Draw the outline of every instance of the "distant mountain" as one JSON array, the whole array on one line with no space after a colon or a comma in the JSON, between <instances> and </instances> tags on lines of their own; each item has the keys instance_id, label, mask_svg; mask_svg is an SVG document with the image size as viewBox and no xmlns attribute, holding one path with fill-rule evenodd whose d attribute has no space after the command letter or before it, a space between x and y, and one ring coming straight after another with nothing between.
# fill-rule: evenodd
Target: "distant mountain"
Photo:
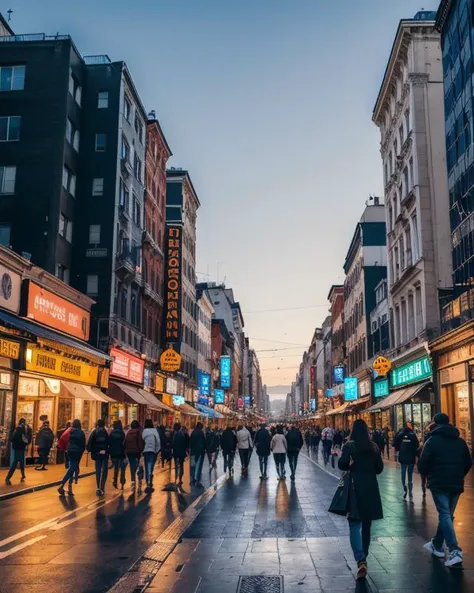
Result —
<instances>
[{"instance_id":1,"label":"distant mountain","mask_svg":"<svg viewBox=\"0 0 474 593\"><path fill-rule=\"evenodd\" d=\"M291 386L287 385L277 385L275 386L267 386L267 390L268 392L271 396L276 395L286 395L290 392L291 388Z\"/></svg>"}]
</instances>

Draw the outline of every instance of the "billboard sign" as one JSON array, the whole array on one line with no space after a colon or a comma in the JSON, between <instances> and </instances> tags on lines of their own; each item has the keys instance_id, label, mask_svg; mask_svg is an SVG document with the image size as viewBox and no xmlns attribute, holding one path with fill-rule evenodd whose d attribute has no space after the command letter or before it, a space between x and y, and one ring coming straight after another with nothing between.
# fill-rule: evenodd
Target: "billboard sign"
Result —
<instances>
[{"instance_id":1,"label":"billboard sign","mask_svg":"<svg viewBox=\"0 0 474 593\"><path fill-rule=\"evenodd\" d=\"M231 388L231 360L229 356L221 356L220 361L220 384L221 388Z\"/></svg>"},{"instance_id":2,"label":"billboard sign","mask_svg":"<svg viewBox=\"0 0 474 593\"><path fill-rule=\"evenodd\" d=\"M334 382L336 383L340 383L344 382L345 377L344 366L336 366L333 368L334 378Z\"/></svg>"},{"instance_id":3,"label":"billboard sign","mask_svg":"<svg viewBox=\"0 0 474 593\"><path fill-rule=\"evenodd\" d=\"M358 399L358 381L356 377L346 377L344 380L344 395L345 401L354 401Z\"/></svg>"},{"instance_id":4,"label":"billboard sign","mask_svg":"<svg viewBox=\"0 0 474 593\"><path fill-rule=\"evenodd\" d=\"M179 226L167 226L165 244L166 265L165 280L165 342L168 344L175 344L181 342L181 333L182 325L181 321L182 289L182 237L183 229Z\"/></svg>"},{"instance_id":5,"label":"billboard sign","mask_svg":"<svg viewBox=\"0 0 474 593\"><path fill-rule=\"evenodd\" d=\"M225 402L225 393L223 389L214 389L214 398L215 404L224 404Z\"/></svg>"}]
</instances>

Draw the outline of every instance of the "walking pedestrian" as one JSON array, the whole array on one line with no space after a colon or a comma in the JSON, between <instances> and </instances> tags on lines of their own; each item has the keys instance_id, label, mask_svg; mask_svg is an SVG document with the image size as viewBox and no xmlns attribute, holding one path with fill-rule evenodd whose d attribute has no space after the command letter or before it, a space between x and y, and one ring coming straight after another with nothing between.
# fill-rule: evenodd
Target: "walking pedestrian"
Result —
<instances>
[{"instance_id":1,"label":"walking pedestrian","mask_svg":"<svg viewBox=\"0 0 474 593\"><path fill-rule=\"evenodd\" d=\"M385 449L387 457L388 461L390 458L390 428L387 426L383 429L382 433L384 437L385 443L384 451L383 449L382 452L383 454Z\"/></svg>"},{"instance_id":2,"label":"walking pedestrian","mask_svg":"<svg viewBox=\"0 0 474 593\"><path fill-rule=\"evenodd\" d=\"M405 500L408 494L411 500L413 497L413 472L416 461L419 446L419 442L417 437L410 422L406 422L404 429L398 432L394 439L394 446L401 468L401 477L404 494ZM408 489L407 486L407 475L408 477Z\"/></svg>"},{"instance_id":3,"label":"walking pedestrian","mask_svg":"<svg viewBox=\"0 0 474 593\"><path fill-rule=\"evenodd\" d=\"M96 494L101 497L104 493L108 472L109 446L109 436L105 428L105 422L102 418L97 421L96 427L90 435L87 445L87 451L91 453L91 458L95 461L96 483L97 487Z\"/></svg>"},{"instance_id":4,"label":"walking pedestrian","mask_svg":"<svg viewBox=\"0 0 474 593\"><path fill-rule=\"evenodd\" d=\"M285 466L286 462L287 442L285 437L283 433L283 428L280 424L276 429L276 434L272 438L270 447L273 454L277 472L278 478L284 480L286 479L286 473Z\"/></svg>"},{"instance_id":5,"label":"walking pedestrian","mask_svg":"<svg viewBox=\"0 0 474 593\"><path fill-rule=\"evenodd\" d=\"M64 462L66 470L69 467L67 451L68 436L64 438L64 435L68 435L71 430L72 426L72 421L67 421L64 428L59 429L56 434L58 451L57 462Z\"/></svg>"},{"instance_id":6,"label":"walking pedestrian","mask_svg":"<svg viewBox=\"0 0 474 593\"><path fill-rule=\"evenodd\" d=\"M363 420L359 419L354 422L350 439L344 446L338 464L340 470L350 472L350 476L353 486L354 496L349 496L349 500L347 516L349 522L351 547L358 566L357 579L365 578L368 570L367 563L367 558L369 551L372 521L382 519L383 515L382 504L376 475L382 473L384 467L382 457L377 445L370 440L367 424Z\"/></svg>"},{"instance_id":7,"label":"walking pedestrian","mask_svg":"<svg viewBox=\"0 0 474 593\"><path fill-rule=\"evenodd\" d=\"M321 440L321 436L322 432L321 429L318 424L318 426L316 426L314 438L314 451L317 453L319 453L319 447Z\"/></svg>"},{"instance_id":8,"label":"walking pedestrian","mask_svg":"<svg viewBox=\"0 0 474 593\"><path fill-rule=\"evenodd\" d=\"M172 453L175 464L175 481L180 487L183 482L184 466L184 462L186 458L189 447L189 438L184 427L182 428L180 423L175 423L174 428L172 446Z\"/></svg>"},{"instance_id":9,"label":"walking pedestrian","mask_svg":"<svg viewBox=\"0 0 474 593\"><path fill-rule=\"evenodd\" d=\"M142 433L142 437L144 442L143 454L144 460L145 476L146 482L145 493L151 493L154 491L153 484L153 473L158 454L160 452L161 446L159 435L157 430L154 428L152 419L145 419L144 429Z\"/></svg>"},{"instance_id":10,"label":"walking pedestrian","mask_svg":"<svg viewBox=\"0 0 474 593\"><path fill-rule=\"evenodd\" d=\"M330 458L332 447L332 443L334 434L334 430L331 427L327 426L322 431L321 435L321 439L323 447L323 456L324 464L326 465Z\"/></svg>"},{"instance_id":11,"label":"walking pedestrian","mask_svg":"<svg viewBox=\"0 0 474 593\"><path fill-rule=\"evenodd\" d=\"M124 444L125 453L129 462L131 478L131 485L132 489L136 489L136 476L140 460L144 447L144 443L139 422L136 419L131 422L130 428L126 434Z\"/></svg>"},{"instance_id":12,"label":"walking pedestrian","mask_svg":"<svg viewBox=\"0 0 474 593\"><path fill-rule=\"evenodd\" d=\"M68 458L68 468L62 480L58 491L61 496L65 495L64 485L68 482L68 495L73 497L73 480L77 485L79 474L79 470L80 462L86 447L86 441L84 432L82 430L80 419L75 419L68 431L67 445L66 450Z\"/></svg>"},{"instance_id":13,"label":"walking pedestrian","mask_svg":"<svg viewBox=\"0 0 474 593\"><path fill-rule=\"evenodd\" d=\"M169 464L169 468L171 471L171 462L173 455L172 451L173 447L173 435L170 429L166 428L163 433L163 439L158 432L160 438L161 446L161 467L163 468L166 463Z\"/></svg>"},{"instance_id":14,"label":"walking pedestrian","mask_svg":"<svg viewBox=\"0 0 474 593\"><path fill-rule=\"evenodd\" d=\"M237 447L237 439L235 431L233 427L227 426L223 433L220 440L220 444L222 451L224 463L224 474L227 470L229 472L229 476L234 474L232 473L234 472L233 467L235 454Z\"/></svg>"},{"instance_id":15,"label":"walking pedestrian","mask_svg":"<svg viewBox=\"0 0 474 593\"><path fill-rule=\"evenodd\" d=\"M272 438L266 427L265 423L262 423L259 429L256 434L254 444L258 458L259 458L260 474L261 472L260 480L267 480L268 478L267 472L268 460L269 455L270 457L271 451L270 446Z\"/></svg>"},{"instance_id":16,"label":"walking pedestrian","mask_svg":"<svg viewBox=\"0 0 474 593\"><path fill-rule=\"evenodd\" d=\"M122 423L119 419L113 422L113 429L109 436L109 452L114 471L112 484L114 488L118 488L118 483L119 475L120 473L120 479L121 489L123 489L126 482L126 459L124 443L125 439L125 433L122 426Z\"/></svg>"},{"instance_id":17,"label":"walking pedestrian","mask_svg":"<svg viewBox=\"0 0 474 593\"><path fill-rule=\"evenodd\" d=\"M248 475L248 468L250 457L250 453L252 446L252 439L251 434L248 429L244 426L239 426L237 433L237 442L241 464L241 470L243 475Z\"/></svg>"},{"instance_id":18,"label":"walking pedestrian","mask_svg":"<svg viewBox=\"0 0 474 593\"><path fill-rule=\"evenodd\" d=\"M300 430L294 425L293 425L289 431L286 436L288 460L290 468L290 477L291 481L295 481L295 476L298 459L299 452L303 446L303 438Z\"/></svg>"},{"instance_id":19,"label":"walking pedestrian","mask_svg":"<svg viewBox=\"0 0 474 593\"><path fill-rule=\"evenodd\" d=\"M191 468L191 485L195 485L198 487L202 487L201 480L202 469L206 448L205 436L203 430L203 426L201 422L198 422L190 437L190 454L191 458L190 462Z\"/></svg>"},{"instance_id":20,"label":"walking pedestrian","mask_svg":"<svg viewBox=\"0 0 474 593\"><path fill-rule=\"evenodd\" d=\"M208 429L206 436L206 451L208 459L209 465L209 471L212 471L213 468L216 468L216 462L217 456L219 449L219 438L217 434L213 429Z\"/></svg>"},{"instance_id":21,"label":"walking pedestrian","mask_svg":"<svg viewBox=\"0 0 474 593\"><path fill-rule=\"evenodd\" d=\"M26 421L24 418L20 418L18 425L13 432L11 439L11 446L13 453L13 457L9 471L4 482L8 485L11 485L11 479L18 464L20 467L22 483L26 479L25 472L25 451L28 446L28 439Z\"/></svg>"},{"instance_id":22,"label":"walking pedestrian","mask_svg":"<svg viewBox=\"0 0 474 593\"><path fill-rule=\"evenodd\" d=\"M39 464L35 468L35 470L40 471L47 471L46 465L48 464L48 460L50 452L54 442L54 434L51 428L48 420L46 419L37 434L35 440L35 444L38 450L39 460Z\"/></svg>"},{"instance_id":23,"label":"walking pedestrian","mask_svg":"<svg viewBox=\"0 0 474 593\"><path fill-rule=\"evenodd\" d=\"M306 443L307 452L309 453L311 445L311 433L309 429L310 428L307 428L304 435L305 445Z\"/></svg>"},{"instance_id":24,"label":"walking pedestrian","mask_svg":"<svg viewBox=\"0 0 474 593\"><path fill-rule=\"evenodd\" d=\"M418 464L418 469L421 475L427 477L427 485L432 494L439 518L437 532L431 541L427 542L423 547L436 557L445 558L443 547L445 541L449 551L449 556L445 563L445 567L454 567L462 564L463 560L462 550L458 544L453 522L455 510L461 494L464 490L464 478L472 466L472 458L466 443L460 436L459 430L449 423L449 417L443 413L437 413L433 419L434 425L424 446Z\"/></svg>"}]
</instances>

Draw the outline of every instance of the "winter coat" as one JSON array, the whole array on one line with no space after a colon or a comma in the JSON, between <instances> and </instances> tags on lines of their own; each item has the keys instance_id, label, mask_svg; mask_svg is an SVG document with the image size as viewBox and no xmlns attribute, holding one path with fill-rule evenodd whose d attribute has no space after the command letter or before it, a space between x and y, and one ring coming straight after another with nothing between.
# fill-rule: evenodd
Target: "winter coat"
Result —
<instances>
[{"instance_id":1,"label":"winter coat","mask_svg":"<svg viewBox=\"0 0 474 593\"><path fill-rule=\"evenodd\" d=\"M162 439L160 436L161 444L161 455L163 460L168 461L172 459L172 452L173 436L168 435L167 436L165 432Z\"/></svg>"},{"instance_id":2,"label":"winter coat","mask_svg":"<svg viewBox=\"0 0 474 593\"><path fill-rule=\"evenodd\" d=\"M70 427L65 430L62 433L59 439L57 444L58 448L61 452L66 452L68 449L69 440L71 431L72 431L72 427Z\"/></svg>"},{"instance_id":3,"label":"winter coat","mask_svg":"<svg viewBox=\"0 0 474 593\"><path fill-rule=\"evenodd\" d=\"M330 441L332 442L334 436L334 432L335 432L332 428L328 427L325 427L322 431L321 435L321 439L324 441Z\"/></svg>"},{"instance_id":4,"label":"winter coat","mask_svg":"<svg viewBox=\"0 0 474 593\"><path fill-rule=\"evenodd\" d=\"M302 435L299 429L293 427L286 435L287 446L287 450L289 454L294 453L298 453L304 444Z\"/></svg>"},{"instance_id":5,"label":"winter coat","mask_svg":"<svg viewBox=\"0 0 474 593\"><path fill-rule=\"evenodd\" d=\"M117 428L112 430L109 436L109 454L112 459L125 459L125 450L124 446L125 436L125 432L121 428Z\"/></svg>"},{"instance_id":6,"label":"winter coat","mask_svg":"<svg viewBox=\"0 0 474 593\"><path fill-rule=\"evenodd\" d=\"M350 441L343 446L342 454L338 462L339 469L346 471L350 471L354 487L357 509L353 508L349 509L349 517L362 520L377 520L383 518L383 511L377 478L376 476L382 472L384 467L380 452L375 443L371 443L370 449L363 451L359 451L353 441Z\"/></svg>"},{"instance_id":7,"label":"winter coat","mask_svg":"<svg viewBox=\"0 0 474 593\"><path fill-rule=\"evenodd\" d=\"M272 438L270 434L266 428L260 428L257 432L255 438L254 444L256 448L257 455L260 457L267 457L271 454L270 446Z\"/></svg>"},{"instance_id":8,"label":"winter coat","mask_svg":"<svg viewBox=\"0 0 474 593\"><path fill-rule=\"evenodd\" d=\"M341 446L343 443L343 437L341 432L337 431L334 433L333 442L333 446Z\"/></svg>"},{"instance_id":9,"label":"winter coat","mask_svg":"<svg viewBox=\"0 0 474 593\"><path fill-rule=\"evenodd\" d=\"M184 458L187 456L187 452L189 447L189 436L183 431L181 430L174 433L173 438L172 444L173 456L177 458Z\"/></svg>"},{"instance_id":10,"label":"winter coat","mask_svg":"<svg viewBox=\"0 0 474 593\"><path fill-rule=\"evenodd\" d=\"M70 428L68 433L67 453L70 459L80 461L84 452L86 448L86 440L84 432L80 429L76 428Z\"/></svg>"},{"instance_id":11,"label":"winter coat","mask_svg":"<svg viewBox=\"0 0 474 593\"><path fill-rule=\"evenodd\" d=\"M143 451L144 447L144 443L142 435L140 429L132 428L126 434L124 444L125 454L140 457Z\"/></svg>"},{"instance_id":12,"label":"winter coat","mask_svg":"<svg viewBox=\"0 0 474 593\"><path fill-rule=\"evenodd\" d=\"M243 449L244 450L252 448L252 440L251 435L247 428L243 427L241 430L237 431L237 444L239 449Z\"/></svg>"},{"instance_id":13,"label":"winter coat","mask_svg":"<svg viewBox=\"0 0 474 593\"><path fill-rule=\"evenodd\" d=\"M223 453L227 454L231 452L235 452L237 448L237 438L234 432L231 428L226 428L222 434L220 441L220 445L222 449Z\"/></svg>"},{"instance_id":14,"label":"winter coat","mask_svg":"<svg viewBox=\"0 0 474 593\"><path fill-rule=\"evenodd\" d=\"M404 464L411 465L415 464L419 446L419 442L417 437L413 430L411 430L406 428L397 434L394 440L394 447L398 454L398 460L400 464Z\"/></svg>"},{"instance_id":15,"label":"winter coat","mask_svg":"<svg viewBox=\"0 0 474 593\"><path fill-rule=\"evenodd\" d=\"M464 491L464 478L472 466L472 457L464 440L460 438L458 429L451 425L437 425L432 430L429 437L425 443L418 464L418 469L421 475L427 477L427 485L431 490L449 493L460 493Z\"/></svg>"},{"instance_id":16,"label":"winter coat","mask_svg":"<svg viewBox=\"0 0 474 593\"><path fill-rule=\"evenodd\" d=\"M209 431L206 435L205 440L206 438L206 449L207 453L216 453L219 449L219 437L215 432Z\"/></svg>"},{"instance_id":17,"label":"winter coat","mask_svg":"<svg viewBox=\"0 0 474 593\"><path fill-rule=\"evenodd\" d=\"M109 436L104 427L98 427L93 430L89 437L87 445L87 449L91 454L92 459L95 459L97 455L101 454L108 454L109 442Z\"/></svg>"},{"instance_id":18,"label":"winter coat","mask_svg":"<svg viewBox=\"0 0 474 593\"><path fill-rule=\"evenodd\" d=\"M25 425L18 425L13 432L11 439L11 445L13 450L23 451L27 448L28 444L27 439L28 441L27 429Z\"/></svg>"},{"instance_id":19,"label":"winter coat","mask_svg":"<svg viewBox=\"0 0 474 593\"><path fill-rule=\"evenodd\" d=\"M204 455L206 449L206 445L205 438L203 431L200 429L195 428L192 433L190 439L190 454L193 456L199 456Z\"/></svg>"},{"instance_id":20,"label":"winter coat","mask_svg":"<svg viewBox=\"0 0 474 593\"><path fill-rule=\"evenodd\" d=\"M274 454L285 454L287 451L287 444L286 437L282 434L276 433L272 438L270 446L271 450Z\"/></svg>"},{"instance_id":21,"label":"winter coat","mask_svg":"<svg viewBox=\"0 0 474 593\"><path fill-rule=\"evenodd\" d=\"M38 432L35 439L35 446L39 449L44 449L49 450L52 448L54 441L54 434L49 426L43 426Z\"/></svg>"},{"instance_id":22,"label":"winter coat","mask_svg":"<svg viewBox=\"0 0 474 593\"><path fill-rule=\"evenodd\" d=\"M142 436L144 443L143 453L151 452L157 454L158 454L161 448L161 444L160 439L158 432L155 428L145 428L142 433Z\"/></svg>"}]
</instances>

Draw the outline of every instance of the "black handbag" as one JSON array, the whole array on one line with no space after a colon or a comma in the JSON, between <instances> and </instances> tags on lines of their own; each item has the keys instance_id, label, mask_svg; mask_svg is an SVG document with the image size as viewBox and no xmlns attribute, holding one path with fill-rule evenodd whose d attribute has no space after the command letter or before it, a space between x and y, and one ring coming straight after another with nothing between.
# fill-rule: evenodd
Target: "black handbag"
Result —
<instances>
[{"instance_id":1,"label":"black handbag","mask_svg":"<svg viewBox=\"0 0 474 593\"><path fill-rule=\"evenodd\" d=\"M329 508L328 512L339 515L346 516L348 512L352 479L349 471L342 475L335 493Z\"/></svg>"}]
</instances>

